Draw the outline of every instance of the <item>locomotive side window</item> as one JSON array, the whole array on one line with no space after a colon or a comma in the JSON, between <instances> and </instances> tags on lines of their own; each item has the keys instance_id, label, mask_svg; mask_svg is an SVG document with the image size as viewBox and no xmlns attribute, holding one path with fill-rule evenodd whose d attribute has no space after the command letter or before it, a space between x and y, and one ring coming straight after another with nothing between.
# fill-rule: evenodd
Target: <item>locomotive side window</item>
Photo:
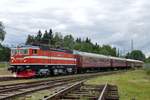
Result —
<instances>
[{"instance_id":1,"label":"locomotive side window","mask_svg":"<svg viewBox=\"0 0 150 100\"><path fill-rule=\"evenodd\" d=\"M37 54L37 49L33 49L32 52L32 54Z\"/></svg>"}]
</instances>

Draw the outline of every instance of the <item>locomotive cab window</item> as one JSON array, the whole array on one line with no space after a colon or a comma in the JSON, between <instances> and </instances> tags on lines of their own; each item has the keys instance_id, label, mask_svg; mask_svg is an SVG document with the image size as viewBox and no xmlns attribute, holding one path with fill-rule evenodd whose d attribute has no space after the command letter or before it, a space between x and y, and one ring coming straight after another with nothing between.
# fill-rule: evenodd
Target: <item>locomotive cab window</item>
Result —
<instances>
[{"instance_id":1,"label":"locomotive cab window","mask_svg":"<svg viewBox=\"0 0 150 100\"><path fill-rule=\"evenodd\" d=\"M37 49L33 49L32 52L32 54L37 54Z\"/></svg>"},{"instance_id":2,"label":"locomotive cab window","mask_svg":"<svg viewBox=\"0 0 150 100\"><path fill-rule=\"evenodd\" d=\"M11 51L11 55L16 55L18 52L18 50L16 49L12 49Z\"/></svg>"}]
</instances>

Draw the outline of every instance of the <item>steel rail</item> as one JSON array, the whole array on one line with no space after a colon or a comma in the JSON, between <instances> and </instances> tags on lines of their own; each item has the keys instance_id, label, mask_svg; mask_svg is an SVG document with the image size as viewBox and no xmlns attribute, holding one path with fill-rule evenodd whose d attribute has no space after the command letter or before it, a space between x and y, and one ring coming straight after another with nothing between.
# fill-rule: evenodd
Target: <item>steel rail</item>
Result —
<instances>
[{"instance_id":1,"label":"steel rail","mask_svg":"<svg viewBox=\"0 0 150 100\"><path fill-rule=\"evenodd\" d=\"M67 88L65 88L65 89L58 92L54 94L43 99L44 100L56 100L60 97L69 92L76 88L80 87L83 83L85 80L77 82L76 83L72 85Z\"/></svg>"},{"instance_id":2,"label":"steel rail","mask_svg":"<svg viewBox=\"0 0 150 100\"><path fill-rule=\"evenodd\" d=\"M99 100L105 100L105 95L107 91L108 85L108 84L107 82L104 86L104 87L98 99Z\"/></svg>"},{"instance_id":3,"label":"steel rail","mask_svg":"<svg viewBox=\"0 0 150 100\"><path fill-rule=\"evenodd\" d=\"M26 94L35 91L33 92L37 91L42 90L53 87L58 86L54 84L58 83L59 84L61 82L68 82L72 80L72 81L74 80L79 81L95 77L95 76L104 75L108 75L118 73L120 73L120 70L119 72L117 71L114 72L106 72L102 73L90 74L86 75L86 74L79 75L75 75L71 77L72 76L67 77L54 79L38 81L34 82L23 83L19 84L1 85L0 86L0 97L3 96L3 98L0 98L1 99L16 97L17 96ZM12 95L7 94L7 92L11 92L12 90ZM16 93L14 93L18 91L22 91L23 92ZM63 85L62 83L61 85Z\"/></svg>"}]
</instances>

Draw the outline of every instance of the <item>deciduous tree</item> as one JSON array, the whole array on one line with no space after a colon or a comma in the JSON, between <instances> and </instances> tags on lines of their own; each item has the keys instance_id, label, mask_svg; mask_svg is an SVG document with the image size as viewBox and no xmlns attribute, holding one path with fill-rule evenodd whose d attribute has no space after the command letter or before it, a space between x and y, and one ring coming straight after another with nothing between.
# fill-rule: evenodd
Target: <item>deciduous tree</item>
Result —
<instances>
[{"instance_id":1,"label":"deciduous tree","mask_svg":"<svg viewBox=\"0 0 150 100\"><path fill-rule=\"evenodd\" d=\"M0 23L0 42L2 42L4 40L6 32L5 32L4 28L5 28L2 23L1 21Z\"/></svg>"}]
</instances>

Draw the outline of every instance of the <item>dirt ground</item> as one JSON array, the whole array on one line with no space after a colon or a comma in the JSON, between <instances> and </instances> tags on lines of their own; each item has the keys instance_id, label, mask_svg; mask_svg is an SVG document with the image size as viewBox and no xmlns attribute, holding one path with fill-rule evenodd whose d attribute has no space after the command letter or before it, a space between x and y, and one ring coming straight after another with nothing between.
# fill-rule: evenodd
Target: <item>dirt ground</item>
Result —
<instances>
[{"instance_id":1,"label":"dirt ground","mask_svg":"<svg viewBox=\"0 0 150 100\"><path fill-rule=\"evenodd\" d=\"M7 68L0 68L0 76L5 75L12 75L11 72L8 71Z\"/></svg>"}]
</instances>

